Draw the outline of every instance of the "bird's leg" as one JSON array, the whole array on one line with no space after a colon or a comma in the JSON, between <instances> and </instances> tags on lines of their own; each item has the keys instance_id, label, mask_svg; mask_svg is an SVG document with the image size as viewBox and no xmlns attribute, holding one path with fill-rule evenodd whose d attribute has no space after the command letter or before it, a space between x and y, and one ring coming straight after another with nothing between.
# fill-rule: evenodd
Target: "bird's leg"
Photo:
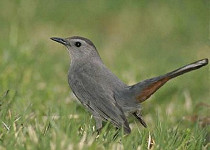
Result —
<instances>
[{"instance_id":1,"label":"bird's leg","mask_svg":"<svg viewBox=\"0 0 210 150\"><path fill-rule=\"evenodd\" d=\"M117 136L118 138L119 133L119 129L120 128L116 127L116 132L113 137L113 140L116 140Z\"/></svg>"},{"instance_id":2,"label":"bird's leg","mask_svg":"<svg viewBox=\"0 0 210 150\"><path fill-rule=\"evenodd\" d=\"M147 125L144 120L143 120L140 112L137 111L133 113L133 114L144 127L147 128Z\"/></svg>"},{"instance_id":3,"label":"bird's leg","mask_svg":"<svg viewBox=\"0 0 210 150\"><path fill-rule=\"evenodd\" d=\"M101 118L97 116L93 116L95 120L96 124L96 132L99 134L102 128L102 119Z\"/></svg>"}]
</instances>

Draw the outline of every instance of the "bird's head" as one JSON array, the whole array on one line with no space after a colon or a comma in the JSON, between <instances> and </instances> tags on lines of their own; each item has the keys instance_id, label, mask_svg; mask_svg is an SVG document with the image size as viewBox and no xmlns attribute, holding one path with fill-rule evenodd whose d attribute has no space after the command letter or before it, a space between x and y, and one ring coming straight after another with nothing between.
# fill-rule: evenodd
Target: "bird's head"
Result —
<instances>
[{"instance_id":1,"label":"bird's head","mask_svg":"<svg viewBox=\"0 0 210 150\"><path fill-rule=\"evenodd\" d=\"M73 36L73 37L64 38L52 37L51 40L53 40L66 46L70 54L72 59L76 59L86 57L99 57L98 53L95 46L89 39L82 37L77 36Z\"/></svg>"}]
</instances>

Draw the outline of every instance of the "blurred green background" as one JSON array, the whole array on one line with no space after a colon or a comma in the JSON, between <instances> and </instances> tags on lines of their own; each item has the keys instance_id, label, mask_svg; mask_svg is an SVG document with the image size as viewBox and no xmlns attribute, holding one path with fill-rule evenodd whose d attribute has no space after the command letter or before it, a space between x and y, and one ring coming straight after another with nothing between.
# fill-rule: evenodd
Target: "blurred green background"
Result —
<instances>
[{"instance_id":1,"label":"blurred green background","mask_svg":"<svg viewBox=\"0 0 210 150\"><path fill-rule=\"evenodd\" d=\"M96 46L105 64L121 79L126 83L132 84L147 78L157 76L202 58L210 58L209 13L209 0L191 0L183 1L179 0L137 1L109 1L103 0L99 1L69 0L1 0L0 5L0 92L1 96L0 103L0 148L12 148L15 142L18 148L53 149L53 144L58 149L64 149L68 143L72 143L70 147L80 143L84 134L77 134L80 126L91 136L94 120L89 120L90 116L75 100L67 84L67 74L70 62L68 54L64 47L51 41L50 37L56 36L61 37L67 37L77 35L86 37L92 40ZM158 129L156 122L164 123L166 134L171 127L180 126L181 133L190 132L189 141L197 141L196 136L201 139L199 147L204 147L209 141L208 129L202 127L210 123L204 119L209 119L210 92L209 65L197 71L187 74L172 81L165 85L153 96L147 101L143 103L143 115L150 128L145 130L135 121L131 119L133 130L130 140L136 144L123 143L124 148L131 146L135 149L140 145L144 149L148 140L135 142L138 137L147 137L149 130L160 149L166 146L164 142L172 138L167 136L158 142L156 128ZM93 140L92 144L81 147L91 149L107 147L103 144L108 144L110 149L116 146L112 140L105 142L100 138L99 140ZM46 136L41 133L50 124L51 130ZM171 145L167 148L189 148L178 146L187 144L188 140L185 144ZM63 118L43 119L43 116L63 116ZM33 134L37 135L37 140L33 141ZM4 125L11 126L9 131ZM11 90L8 94L4 94L7 90ZM63 148L61 141L65 140ZM69 119L69 115L73 115L73 118ZM203 131L200 138L200 129ZM196 131L192 130L197 126ZM136 132L139 127L140 132Z\"/></svg>"}]
</instances>

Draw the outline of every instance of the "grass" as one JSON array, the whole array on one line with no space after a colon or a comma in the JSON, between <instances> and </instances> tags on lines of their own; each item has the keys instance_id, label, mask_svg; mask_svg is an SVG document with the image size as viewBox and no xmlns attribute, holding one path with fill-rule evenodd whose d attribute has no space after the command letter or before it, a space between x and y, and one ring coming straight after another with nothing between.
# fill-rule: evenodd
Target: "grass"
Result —
<instances>
[{"instance_id":1,"label":"grass","mask_svg":"<svg viewBox=\"0 0 210 150\"><path fill-rule=\"evenodd\" d=\"M112 125L106 124L99 137L94 132L94 121L91 116L76 100L67 84L67 73L70 61L67 53L62 46L50 41L50 37L55 36L66 37L76 35L88 37L94 42L105 64L121 79L126 83L132 84L142 80L162 74L199 59L210 57L209 44L209 1L157 1L153 2L141 1L126 2L120 1L74 1L60 0L44 1L38 0L34 1L20 0L9 1L3 0L0 6L0 104L0 149L109 149L147 149L149 136L156 142L151 149L208 149L210 138L209 117L210 93L209 66L175 79L165 85L153 96L142 104L144 120L149 124L147 129L143 128L133 117L129 118L132 133L126 136L120 131L116 131ZM117 138L112 139L117 132Z\"/></svg>"}]
</instances>

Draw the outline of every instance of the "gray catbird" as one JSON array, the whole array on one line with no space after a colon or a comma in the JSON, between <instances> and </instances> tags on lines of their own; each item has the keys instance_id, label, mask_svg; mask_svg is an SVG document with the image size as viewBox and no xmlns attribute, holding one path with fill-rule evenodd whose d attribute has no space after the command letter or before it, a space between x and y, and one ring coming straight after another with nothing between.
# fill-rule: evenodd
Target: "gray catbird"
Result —
<instances>
[{"instance_id":1,"label":"gray catbird","mask_svg":"<svg viewBox=\"0 0 210 150\"><path fill-rule=\"evenodd\" d=\"M51 39L66 46L71 56L71 63L68 75L68 81L70 86L72 90L75 95L80 101L92 114L96 122L96 129L99 130L102 128L102 121L109 121L114 124L118 128L123 127L126 133L130 133L131 131L127 120L125 115L132 114L139 120L142 125L146 127L146 124L139 113L140 104L147 99L169 80L185 73L199 68L208 64L208 59L203 59L187 65L164 75L145 80L134 85L129 86L124 83L107 68L102 61L95 46L89 39L82 37L76 36L66 38L62 38L52 37Z\"/></svg>"}]
</instances>

